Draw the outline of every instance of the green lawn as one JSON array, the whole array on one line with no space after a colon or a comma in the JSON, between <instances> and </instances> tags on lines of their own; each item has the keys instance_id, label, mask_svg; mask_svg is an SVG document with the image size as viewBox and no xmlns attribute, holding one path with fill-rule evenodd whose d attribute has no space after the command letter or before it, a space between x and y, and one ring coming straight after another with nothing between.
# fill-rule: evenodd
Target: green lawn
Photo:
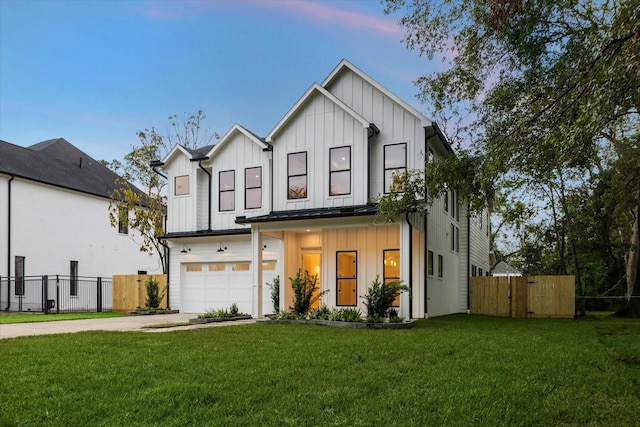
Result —
<instances>
[{"instance_id":1,"label":"green lawn","mask_svg":"<svg viewBox=\"0 0 640 427\"><path fill-rule=\"evenodd\" d=\"M18 314L4 314L0 315L0 324L40 322L67 320L72 320L96 318L115 317L122 316L122 314L117 312L102 312L98 313L71 313L49 314L38 313Z\"/></svg>"},{"instance_id":2,"label":"green lawn","mask_svg":"<svg viewBox=\"0 0 640 427\"><path fill-rule=\"evenodd\" d=\"M369 330L329 328L319 326L258 324L157 333L123 332L91 332L63 335L18 338L0 341L0 425L149 425L298 426L311 425L362 426L575 425L640 426L640 322L636 320L563 320L513 319L458 315L421 321L411 330Z\"/></svg>"}]
</instances>

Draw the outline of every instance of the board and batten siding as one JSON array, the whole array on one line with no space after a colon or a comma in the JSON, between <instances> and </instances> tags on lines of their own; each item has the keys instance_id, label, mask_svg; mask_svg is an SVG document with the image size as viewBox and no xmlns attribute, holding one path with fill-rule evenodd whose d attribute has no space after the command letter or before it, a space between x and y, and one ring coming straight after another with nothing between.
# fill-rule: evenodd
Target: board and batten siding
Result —
<instances>
[{"instance_id":1,"label":"board and batten siding","mask_svg":"<svg viewBox=\"0 0 640 427\"><path fill-rule=\"evenodd\" d=\"M372 137L370 147L369 162L371 170L370 179L370 196L375 196L384 192L383 186L384 176L384 160L383 155L384 145L399 143L407 143L407 168L418 168L424 160L424 129L422 125L422 118L415 115L357 74L349 70L344 70L326 89L371 123L375 124L380 130L380 134Z\"/></svg>"},{"instance_id":2,"label":"board and batten siding","mask_svg":"<svg viewBox=\"0 0 640 427\"><path fill-rule=\"evenodd\" d=\"M211 191L212 203L212 229L224 229L247 228L248 226L235 224L236 216L257 216L269 213L270 205L271 178L269 153L263 151L261 147L241 132L235 132L215 153L211 159L202 165L212 170L212 187ZM245 209L245 168L261 167L262 179L262 195L261 208ZM235 209L231 211L220 211L220 172L230 170L235 171ZM207 209L206 204L199 209Z\"/></svg>"},{"instance_id":3,"label":"board and batten siding","mask_svg":"<svg viewBox=\"0 0 640 427\"><path fill-rule=\"evenodd\" d=\"M165 166L165 170L169 178L167 190L168 203L167 222L167 232L179 232L192 231L197 228L197 218L196 207L198 196L198 184L194 178L197 176L195 172L198 167L197 162L191 162L189 158L183 154L178 154L175 159ZM189 194L175 196L175 178L179 176L185 176L189 176Z\"/></svg>"},{"instance_id":4,"label":"board and batten siding","mask_svg":"<svg viewBox=\"0 0 640 427\"><path fill-rule=\"evenodd\" d=\"M366 151L367 131L360 122L329 99L320 93L314 93L291 120L278 134L273 140L274 150L274 211L358 205L367 203L366 181L367 173ZM351 146L351 191L349 195L329 196L329 148ZM287 165L288 153L307 152L307 198L288 200L288 170Z\"/></svg>"}]
</instances>

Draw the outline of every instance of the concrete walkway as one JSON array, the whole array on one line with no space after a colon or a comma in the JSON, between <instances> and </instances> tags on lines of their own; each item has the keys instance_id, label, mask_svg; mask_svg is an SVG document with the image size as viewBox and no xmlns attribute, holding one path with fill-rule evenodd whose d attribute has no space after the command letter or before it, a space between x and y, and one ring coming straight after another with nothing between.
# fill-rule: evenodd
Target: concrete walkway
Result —
<instances>
[{"instance_id":1,"label":"concrete walkway","mask_svg":"<svg viewBox=\"0 0 640 427\"><path fill-rule=\"evenodd\" d=\"M128 316L106 318L40 322L9 324L0 324L0 339L27 336L71 333L96 330L121 331L163 332L210 327L215 327L255 323L256 319L188 325L163 328L150 328L148 326L177 323L185 323L198 316L194 314L179 314Z\"/></svg>"}]
</instances>

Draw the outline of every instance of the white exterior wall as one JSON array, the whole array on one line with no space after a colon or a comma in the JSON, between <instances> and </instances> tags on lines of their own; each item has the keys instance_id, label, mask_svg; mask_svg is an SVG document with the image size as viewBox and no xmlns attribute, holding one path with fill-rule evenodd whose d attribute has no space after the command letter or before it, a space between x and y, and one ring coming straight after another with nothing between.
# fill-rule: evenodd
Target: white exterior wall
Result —
<instances>
[{"instance_id":1,"label":"white exterior wall","mask_svg":"<svg viewBox=\"0 0 640 427\"><path fill-rule=\"evenodd\" d=\"M8 227L8 185L9 177L0 173L0 277L4 277L8 275L7 266L7 257L8 243L7 241L8 237L7 233Z\"/></svg>"},{"instance_id":2,"label":"white exterior wall","mask_svg":"<svg viewBox=\"0 0 640 427\"><path fill-rule=\"evenodd\" d=\"M173 160L164 168L168 176L167 197L168 201L167 220L167 232L177 232L192 231L196 229L197 221L197 212L196 205L198 197L198 188L195 171L198 166L197 162L191 162L189 158L183 154L177 154ZM189 176L189 194L177 196L175 194L175 177L185 175Z\"/></svg>"},{"instance_id":3,"label":"white exterior wall","mask_svg":"<svg viewBox=\"0 0 640 427\"><path fill-rule=\"evenodd\" d=\"M108 215L109 199L102 198L17 178L12 181L11 214L11 246L10 269L13 277L15 256L25 256L25 275L70 275L70 261L78 261L78 276L109 277L118 274L136 274L140 269L154 274L162 271L157 254L139 252L141 238L135 236L134 230L129 230L129 235L119 234L117 228L111 227ZM5 277L7 273L6 233L7 227L7 179L0 180L2 202L0 212L2 258L0 260L0 274Z\"/></svg>"},{"instance_id":4,"label":"white exterior wall","mask_svg":"<svg viewBox=\"0 0 640 427\"><path fill-rule=\"evenodd\" d=\"M236 216L257 216L269 213L271 200L271 189L270 152L266 152L257 144L241 132L236 132L217 149L211 159L203 163L203 166L212 171L213 182L211 191L212 203L212 229L216 230L225 229L250 228L250 226L235 224ZM261 208L251 209L245 209L245 168L262 167L262 199ZM235 210L221 212L219 204L219 172L235 170ZM206 209L206 204L199 209Z\"/></svg>"},{"instance_id":5,"label":"white exterior wall","mask_svg":"<svg viewBox=\"0 0 640 427\"><path fill-rule=\"evenodd\" d=\"M272 142L274 146L274 211L343 206L360 205L367 203L366 180L367 175L366 152L367 129L364 129L362 123L336 105L323 95L315 93L297 113L293 119L278 133ZM329 148L351 146L351 194L342 196L329 196ZM303 199L288 200L287 154L307 151L307 183L308 197Z\"/></svg>"},{"instance_id":6,"label":"white exterior wall","mask_svg":"<svg viewBox=\"0 0 640 427\"><path fill-rule=\"evenodd\" d=\"M470 263L483 270L483 275L490 273L491 265L490 267L489 252L490 247L489 236L488 210L484 209L481 213L471 215L470 224L470 242L471 246L470 251ZM471 275L471 266L470 268L469 273ZM478 220L481 216L482 220Z\"/></svg>"}]
</instances>

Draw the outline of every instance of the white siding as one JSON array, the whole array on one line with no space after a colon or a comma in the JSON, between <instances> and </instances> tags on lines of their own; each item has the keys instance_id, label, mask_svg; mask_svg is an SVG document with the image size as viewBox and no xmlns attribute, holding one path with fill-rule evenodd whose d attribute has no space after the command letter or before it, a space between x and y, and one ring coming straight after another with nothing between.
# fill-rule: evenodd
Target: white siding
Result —
<instances>
[{"instance_id":1,"label":"white siding","mask_svg":"<svg viewBox=\"0 0 640 427\"><path fill-rule=\"evenodd\" d=\"M197 212L196 208L198 189L195 170L197 163L191 161L186 155L179 153L165 168L169 178L167 187L168 209L168 213L167 232L177 232L192 231L197 228ZM175 193L175 177L185 175L189 176L189 194L176 196Z\"/></svg>"},{"instance_id":2,"label":"white siding","mask_svg":"<svg viewBox=\"0 0 640 427\"><path fill-rule=\"evenodd\" d=\"M323 95L316 93L307 102L278 134L274 140L274 210L291 210L354 205L361 205L367 202L366 178L367 174L366 153L367 130L363 128L362 124ZM329 147L351 146L351 195L329 197ZM303 199L288 200L287 154L307 151L307 185L308 197Z\"/></svg>"},{"instance_id":3,"label":"white siding","mask_svg":"<svg viewBox=\"0 0 640 427\"><path fill-rule=\"evenodd\" d=\"M78 272L79 276L106 277L116 274L136 274L139 269L152 273L162 272L157 255L140 252L138 242L142 241L141 237L136 235L135 231L130 229L128 235L119 234L117 228L111 227L108 215L108 199L32 182L17 178L12 182L11 213L11 275L15 274L13 262L15 256L25 256L25 275L70 275L70 260L78 261ZM0 246L3 255L0 261L0 275L7 275L6 233L7 188L6 179L0 181L2 199L0 216L3 227Z\"/></svg>"}]
</instances>

